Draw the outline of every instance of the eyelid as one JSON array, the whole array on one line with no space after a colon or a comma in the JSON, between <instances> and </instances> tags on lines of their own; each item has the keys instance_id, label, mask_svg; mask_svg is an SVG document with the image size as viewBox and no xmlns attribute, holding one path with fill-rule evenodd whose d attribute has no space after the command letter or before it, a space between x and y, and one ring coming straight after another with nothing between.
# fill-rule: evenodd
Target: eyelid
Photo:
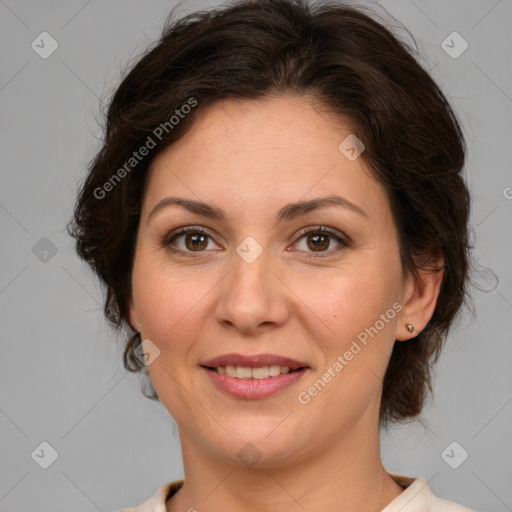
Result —
<instances>
[{"instance_id":1,"label":"eyelid","mask_svg":"<svg viewBox=\"0 0 512 512\"><path fill-rule=\"evenodd\" d=\"M184 234L188 234L189 232L196 233L200 233L208 236L213 239L215 238L211 234L208 229L198 225L190 225L188 226L183 226L175 229L165 235L162 240L162 245L168 245L177 237Z\"/></svg>"},{"instance_id":2,"label":"eyelid","mask_svg":"<svg viewBox=\"0 0 512 512\"><path fill-rule=\"evenodd\" d=\"M351 243L350 237L349 237L339 230L326 225L320 224L305 227L300 230L296 235L296 240L301 238L305 235L312 233L318 233L316 232L325 233L331 235L338 238L342 241L348 244Z\"/></svg>"},{"instance_id":3,"label":"eyelid","mask_svg":"<svg viewBox=\"0 0 512 512\"><path fill-rule=\"evenodd\" d=\"M292 245L294 245L306 235L319 233L328 235L336 240L343 248L333 249L325 251L303 251L301 250L293 252L301 252L309 254L305 257L316 258L320 258L330 256L339 251L352 245L352 240L342 232L334 228L324 225L305 226L295 234ZM210 238L215 244L219 245L208 229L201 226L192 226L184 226L172 231L162 238L161 245L172 252L194 257L194 253L205 253L209 251L185 251L173 248L172 244L176 238L191 233L197 233L202 234ZM288 247L286 250L289 251Z\"/></svg>"},{"instance_id":4,"label":"eyelid","mask_svg":"<svg viewBox=\"0 0 512 512\"><path fill-rule=\"evenodd\" d=\"M179 237L190 233L197 234L197 233L202 234L209 238L217 245L219 245L208 229L201 226L193 225L183 226L174 230L164 236L160 244L163 248L168 250L174 253L178 253L183 255L190 256L194 257L194 252L203 253L208 251L185 251L172 247L174 240Z\"/></svg>"},{"instance_id":5,"label":"eyelid","mask_svg":"<svg viewBox=\"0 0 512 512\"><path fill-rule=\"evenodd\" d=\"M312 234L321 234L328 235L336 240L336 241L341 247L324 251L298 251L305 253L305 257L310 258L322 258L331 256L338 253L346 248L351 247L353 243L350 237L349 237L337 229L324 225L317 225L315 226L308 226L303 228L298 232L292 245L294 245L300 241L304 236Z\"/></svg>"}]
</instances>

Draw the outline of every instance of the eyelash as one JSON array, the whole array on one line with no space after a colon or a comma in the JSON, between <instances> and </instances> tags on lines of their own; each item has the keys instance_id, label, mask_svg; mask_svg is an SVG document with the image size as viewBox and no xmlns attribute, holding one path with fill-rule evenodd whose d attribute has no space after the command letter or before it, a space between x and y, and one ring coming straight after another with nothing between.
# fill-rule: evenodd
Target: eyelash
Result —
<instances>
[{"instance_id":1,"label":"eyelash","mask_svg":"<svg viewBox=\"0 0 512 512\"><path fill-rule=\"evenodd\" d=\"M345 236L340 236L337 231L325 226L318 226L311 228L304 228L298 233L295 244L296 243L307 235L314 234L328 234L338 242L341 246L333 250L321 251L317 253L313 252L306 256L309 258L321 258L329 256L351 246L351 242L349 238ZM184 255L187 257L198 257L193 255L194 251L185 251L172 247L172 243L180 236L191 233L196 234L200 234L213 239L209 233L200 227L192 227L180 228L176 231L169 233L162 241L161 246L174 253ZM197 251L199 253L206 251Z\"/></svg>"}]
</instances>

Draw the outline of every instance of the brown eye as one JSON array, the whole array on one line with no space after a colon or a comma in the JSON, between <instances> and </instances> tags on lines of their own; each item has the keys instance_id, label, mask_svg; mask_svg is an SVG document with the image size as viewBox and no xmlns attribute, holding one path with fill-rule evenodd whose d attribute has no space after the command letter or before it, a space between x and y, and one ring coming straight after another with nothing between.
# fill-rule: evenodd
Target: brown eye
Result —
<instances>
[{"instance_id":1,"label":"brown eye","mask_svg":"<svg viewBox=\"0 0 512 512\"><path fill-rule=\"evenodd\" d=\"M193 252L199 253L204 251L209 248L212 249L218 249L219 245L215 244L212 238L207 232L200 228L188 227L190 228L182 228L167 235L162 242L162 246L174 253L181 253L185 255L189 255Z\"/></svg>"},{"instance_id":2,"label":"brown eye","mask_svg":"<svg viewBox=\"0 0 512 512\"><path fill-rule=\"evenodd\" d=\"M192 251L201 250L206 248L208 244L207 241L207 236L199 233L192 234L185 234L185 246Z\"/></svg>"},{"instance_id":3,"label":"brown eye","mask_svg":"<svg viewBox=\"0 0 512 512\"><path fill-rule=\"evenodd\" d=\"M330 237L323 234L316 234L312 235L308 235L307 239L308 241L308 247L315 251L318 249L322 251L328 249L330 242Z\"/></svg>"},{"instance_id":4,"label":"brown eye","mask_svg":"<svg viewBox=\"0 0 512 512\"><path fill-rule=\"evenodd\" d=\"M344 236L336 231L324 226L313 228L306 228L299 233L298 241L295 244L301 252L305 252L307 257L318 257L329 256L345 248L350 246L349 238ZM308 254L306 253L318 253L316 254ZM330 247L335 244L334 248Z\"/></svg>"}]
</instances>

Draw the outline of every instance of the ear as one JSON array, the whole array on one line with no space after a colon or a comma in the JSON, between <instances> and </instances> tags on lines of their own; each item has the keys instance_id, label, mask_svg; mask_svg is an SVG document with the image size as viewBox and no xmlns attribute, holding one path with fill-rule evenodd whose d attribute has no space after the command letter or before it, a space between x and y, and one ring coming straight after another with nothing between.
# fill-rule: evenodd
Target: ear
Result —
<instances>
[{"instance_id":1,"label":"ear","mask_svg":"<svg viewBox=\"0 0 512 512\"><path fill-rule=\"evenodd\" d=\"M426 327L434 312L441 286L444 271L443 266L444 260L441 255L429 268L416 270L416 276L412 271L408 271L405 281L404 289L402 299L403 308L399 314L395 330L395 339L398 341L406 341L416 336ZM407 325L413 325L412 331L407 330Z\"/></svg>"},{"instance_id":2,"label":"ear","mask_svg":"<svg viewBox=\"0 0 512 512\"><path fill-rule=\"evenodd\" d=\"M140 331L141 330L139 326L140 326L138 316L135 307L134 302L132 297L130 297L129 302L129 323L131 328L136 332Z\"/></svg>"}]
</instances>

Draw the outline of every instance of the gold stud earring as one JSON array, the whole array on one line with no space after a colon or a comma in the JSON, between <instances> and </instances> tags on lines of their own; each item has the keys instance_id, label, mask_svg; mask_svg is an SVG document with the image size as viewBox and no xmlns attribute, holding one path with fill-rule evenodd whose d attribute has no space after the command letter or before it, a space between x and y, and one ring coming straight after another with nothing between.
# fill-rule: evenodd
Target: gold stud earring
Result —
<instances>
[{"instance_id":1,"label":"gold stud earring","mask_svg":"<svg viewBox=\"0 0 512 512\"><path fill-rule=\"evenodd\" d=\"M408 323L406 323L406 327L409 332L413 332L414 328L414 326L412 324Z\"/></svg>"}]
</instances>

